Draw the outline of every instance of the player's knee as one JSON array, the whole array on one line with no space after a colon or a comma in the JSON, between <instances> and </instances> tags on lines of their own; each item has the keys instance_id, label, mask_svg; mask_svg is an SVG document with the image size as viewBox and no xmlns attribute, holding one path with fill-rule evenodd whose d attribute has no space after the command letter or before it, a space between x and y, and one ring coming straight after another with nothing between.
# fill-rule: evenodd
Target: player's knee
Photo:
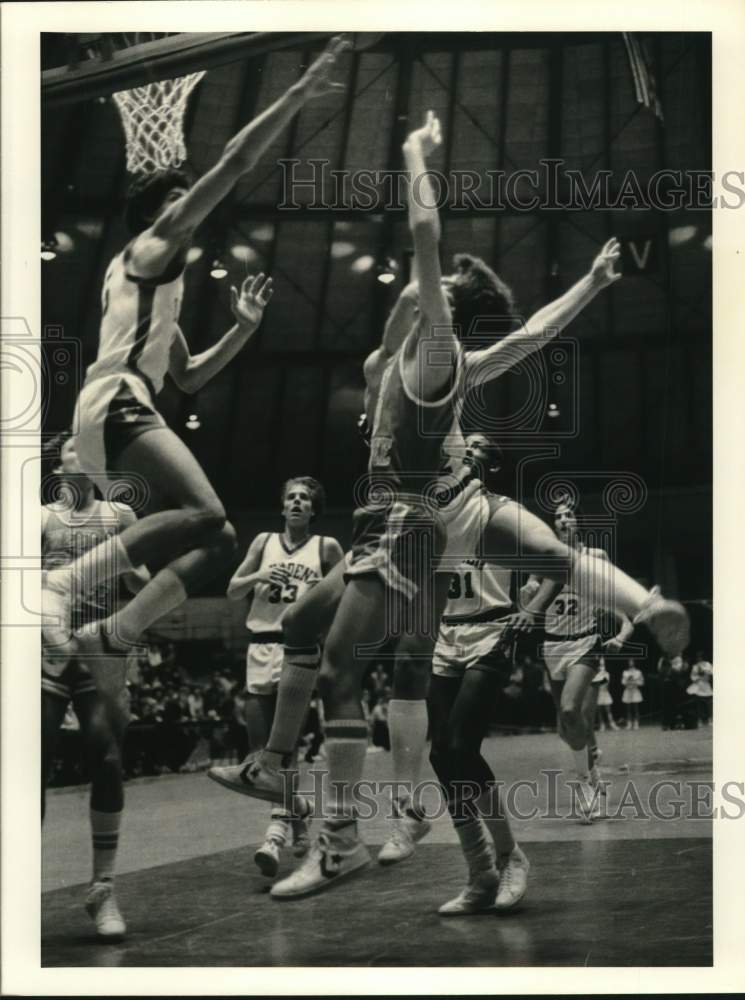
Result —
<instances>
[{"instance_id":1,"label":"player's knee","mask_svg":"<svg viewBox=\"0 0 745 1000\"><path fill-rule=\"evenodd\" d=\"M209 538L220 535L226 524L226 513L224 507L216 497L212 497L187 511L195 534L202 538Z\"/></svg>"},{"instance_id":2,"label":"player's knee","mask_svg":"<svg viewBox=\"0 0 745 1000\"><path fill-rule=\"evenodd\" d=\"M225 520L222 526L216 536L213 544L220 555L227 559L233 556L237 548L237 535L235 530L231 523Z\"/></svg>"},{"instance_id":3,"label":"player's knee","mask_svg":"<svg viewBox=\"0 0 745 1000\"><path fill-rule=\"evenodd\" d=\"M292 604L283 615L281 624L282 628L283 642L286 646L304 647L315 645L318 637L313 625L303 613L303 609Z\"/></svg>"},{"instance_id":4,"label":"player's knee","mask_svg":"<svg viewBox=\"0 0 745 1000\"><path fill-rule=\"evenodd\" d=\"M559 713L559 719L561 727L564 732L572 732L583 726L582 714L575 706L570 703L561 705Z\"/></svg>"}]
</instances>

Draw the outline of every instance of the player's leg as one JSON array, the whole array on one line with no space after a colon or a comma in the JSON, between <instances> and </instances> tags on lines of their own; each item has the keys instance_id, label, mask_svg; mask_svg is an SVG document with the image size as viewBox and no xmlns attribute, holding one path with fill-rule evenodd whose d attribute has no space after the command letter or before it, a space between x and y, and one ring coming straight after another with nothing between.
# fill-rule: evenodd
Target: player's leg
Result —
<instances>
[{"instance_id":1,"label":"player's leg","mask_svg":"<svg viewBox=\"0 0 745 1000\"><path fill-rule=\"evenodd\" d=\"M45 688L42 680L41 703L41 815L43 821L45 814L45 792L52 768L60 730L65 716L69 695L63 692L61 683L59 692L55 693Z\"/></svg>"},{"instance_id":2,"label":"player's leg","mask_svg":"<svg viewBox=\"0 0 745 1000\"><path fill-rule=\"evenodd\" d=\"M404 634L398 642L395 652L393 695L388 705L388 714L394 787L391 796L391 835L378 854L380 864L392 864L405 859L413 853L415 844L429 832L430 826L421 810L417 792L426 745L428 728L427 697L432 665L432 644L429 638L420 635Z\"/></svg>"},{"instance_id":3,"label":"player's leg","mask_svg":"<svg viewBox=\"0 0 745 1000\"><path fill-rule=\"evenodd\" d=\"M164 509L148 515L90 550L67 566L47 574L46 586L51 593L60 593L70 601L77 595L145 563L159 565L166 564L138 594L129 613L116 618L116 637L131 644L154 621L182 603L191 588L198 586L215 561L216 549L232 555L232 548L225 543L232 530L227 528L224 508L196 459L174 432L165 427L154 427L131 440L112 461L113 471L139 476L157 497ZM180 562L175 558L194 549L202 554L199 559ZM106 626L111 630L114 622L109 621Z\"/></svg>"},{"instance_id":4,"label":"player's leg","mask_svg":"<svg viewBox=\"0 0 745 1000\"><path fill-rule=\"evenodd\" d=\"M319 683L319 692L323 700L326 718L327 788L323 827L305 862L292 875L273 886L273 898L292 898L323 890L339 879L365 866L370 860L369 852L358 836L355 803L355 787L362 777L368 734L361 703L361 680L369 661L364 651L379 646L389 621L386 614L390 607L388 590L379 575L355 576L347 583L325 645Z\"/></svg>"},{"instance_id":5,"label":"player's leg","mask_svg":"<svg viewBox=\"0 0 745 1000\"><path fill-rule=\"evenodd\" d=\"M92 877L86 900L86 909L95 923L98 936L108 940L120 938L126 933L126 926L117 905L114 893L115 866L124 801L123 782L123 743L128 717L128 711L124 698L102 698L88 686L84 693L75 694L74 704L79 720L91 781L90 809L89 814L92 842Z\"/></svg>"},{"instance_id":6,"label":"player's leg","mask_svg":"<svg viewBox=\"0 0 745 1000\"><path fill-rule=\"evenodd\" d=\"M588 761L588 746L590 741L586 716L583 710L584 700L597 669L596 662L591 658L574 663L566 669L564 682L551 678L552 695L556 706L559 736L569 749L572 760L576 792L576 799L583 821L588 822L599 812L596 789L590 784L590 767Z\"/></svg>"},{"instance_id":7,"label":"player's leg","mask_svg":"<svg viewBox=\"0 0 745 1000\"><path fill-rule=\"evenodd\" d=\"M686 647L689 636L688 617L682 605L662 598L657 591L650 592L610 562L572 548L559 541L549 527L535 515L513 500L494 506L483 535L482 556L508 567L535 572L558 582L569 582L582 595L596 606L622 612L636 622L646 624L663 650L674 654Z\"/></svg>"},{"instance_id":8,"label":"player's leg","mask_svg":"<svg viewBox=\"0 0 745 1000\"><path fill-rule=\"evenodd\" d=\"M210 768L208 776L230 790L258 798L285 804L292 784L288 775L280 773L290 768L292 754L297 744L313 690L316 686L320 661L319 638L330 626L344 590L345 560L341 561L295 604L288 608L282 619L284 655L278 688L276 710L265 750L250 756L238 766Z\"/></svg>"}]
</instances>

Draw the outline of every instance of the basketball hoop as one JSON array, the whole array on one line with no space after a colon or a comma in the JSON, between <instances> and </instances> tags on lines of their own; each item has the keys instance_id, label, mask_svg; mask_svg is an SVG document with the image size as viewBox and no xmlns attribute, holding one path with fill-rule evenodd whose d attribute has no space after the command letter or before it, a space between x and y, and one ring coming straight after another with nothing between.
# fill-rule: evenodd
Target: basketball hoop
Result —
<instances>
[{"instance_id":1,"label":"basketball hoop","mask_svg":"<svg viewBox=\"0 0 745 1000\"><path fill-rule=\"evenodd\" d=\"M184 116L190 94L206 73L202 70L181 77L153 82L127 90L112 94L120 115L126 139L127 169L131 174L145 174L182 165L187 157L183 128ZM128 48L154 40L154 36L124 36L123 40Z\"/></svg>"}]
</instances>

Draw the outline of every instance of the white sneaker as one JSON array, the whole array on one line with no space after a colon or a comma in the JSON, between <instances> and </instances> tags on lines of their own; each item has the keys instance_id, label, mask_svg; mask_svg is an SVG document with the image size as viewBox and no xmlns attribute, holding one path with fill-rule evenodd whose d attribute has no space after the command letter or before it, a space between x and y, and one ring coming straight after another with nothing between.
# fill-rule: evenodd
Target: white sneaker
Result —
<instances>
[{"instance_id":1,"label":"white sneaker","mask_svg":"<svg viewBox=\"0 0 745 1000\"><path fill-rule=\"evenodd\" d=\"M122 939L126 933L126 925L116 902L112 882L108 881L92 882L88 891L85 902L85 907L88 914L95 923L97 936L101 939L112 941Z\"/></svg>"},{"instance_id":2,"label":"white sneaker","mask_svg":"<svg viewBox=\"0 0 745 1000\"><path fill-rule=\"evenodd\" d=\"M262 759L262 751L251 754L240 764L236 765L212 767L207 772L208 777L229 790L258 799L286 805L288 797L292 797L292 785L295 772L285 770L281 771L270 766Z\"/></svg>"},{"instance_id":3,"label":"white sneaker","mask_svg":"<svg viewBox=\"0 0 745 1000\"><path fill-rule=\"evenodd\" d=\"M406 859L413 854L416 843L425 837L431 830L431 825L427 820L416 815L410 807L400 810L397 805L393 806L400 814L395 818L391 820L391 836L381 849L377 858L378 862L382 865L394 864Z\"/></svg>"},{"instance_id":4,"label":"white sneaker","mask_svg":"<svg viewBox=\"0 0 745 1000\"><path fill-rule=\"evenodd\" d=\"M335 836L326 832L321 832L301 865L290 875L273 886L270 895L276 899L291 899L322 892L356 871L368 865L371 859L370 854L365 844L356 838L352 840Z\"/></svg>"},{"instance_id":5,"label":"white sneaker","mask_svg":"<svg viewBox=\"0 0 745 1000\"><path fill-rule=\"evenodd\" d=\"M488 911L494 909L499 883L499 878L496 868L492 869L471 877L467 885L459 895L440 906L438 910L439 915L450 916L474 914Z\"/></svg>"},{"instance_id":6,"label":"white sneaker","mask_svg":"<svg viewBox=\"0 0 745 1000\"><path fill-rule=\"evenodd\" d=\"M274 838L268 837L262 845L257 850L254 855L254 861L261 872L261 874L269 878L274 878L278 872L280 860L280 853L284 844Z\"/></svg>"},{"instance_id":7,"label":"white sneaker","mask_svg":"<svg viewBox=\"0 0 745 1000\"><path fill-rule=\"evenodd\" d=\"M531 866L527 858L517 844L516 844L503 866L499 868L499 887L494 907L498 910L506 910L515 907L524 896L527 890L528 874Z\"/></svg>"},{"instance_id":8,"label":"white sneaker","mask_svg":"<svg viewBox=\"0 0 745 1000\"><path fill-rule=\"evenodd\" d=\"M662 597L658 587L654 587L632 624L644 624L650 630L661 649L667 656L676 656L684 651L690 640L690 624L688 615L682 604Z\"/></svg>"}]
</instances>

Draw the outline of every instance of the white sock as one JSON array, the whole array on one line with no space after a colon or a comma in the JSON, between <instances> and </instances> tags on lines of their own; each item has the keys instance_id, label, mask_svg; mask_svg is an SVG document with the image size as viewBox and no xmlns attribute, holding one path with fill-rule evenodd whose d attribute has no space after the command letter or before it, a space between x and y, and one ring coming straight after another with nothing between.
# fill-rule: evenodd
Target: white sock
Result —
<instances>
[{"instance_id":1,"label":"white sock","mask_svg":"<svg viewBox=\"0 0 745 1000\"><path fill-rule=\"evenodd\" d=\"M156 574L136 596L120 611L116 613L104 622L102 627L107 630L113 644L123 646L136 643L142 633L153 623L184 602L187 596L182 580L171 568L165 567Z\"/></svg>"},{"instance_id":2,"label":"white sock","mask_svg":"<svg viewBox=\"0 0 745 1000\"><path fill-rule=\"evenodd\" d=\"M66 566L51 570L47 575L48 586L63 588L69 586L74 596L89 593L108 581L134 568L119 535L114 535L85 552Z\"/></svg>"},{"instance_id":3,"label":"white sock","mask_svg":"<svg viewBox=\"0 0 745 1000\"><path fill-rule=\"evenodd\" d=\"M578 592L595 606L612 611L620 611L633 619L638 613L650 595L647 590L607 560L597 558L586 553L579 553L575 559L571 580Z\"/></svg>"},{"instance_id":4,"label":"white sock","mask_svg":"<svg viewBox=\"0 0 745 1000\"><path fill-rule=\"evenodd\" d=\"M476 801L477 807L494 844L495 850L498 856L509 854L516 845L510 828L509 821L504 811L499 789L496 785L491 785Z\"/></svg>"},{"instance_id":5,"label":"white sock","mask_svg":"<svg viewBox=\"0 0 745 1000\"><path fill-rule=\"evenodd\" d=\"M454 822L454 827L458 836L471 878L493 871L495 867L495 852L488 831L483 821L479 816L463 821Z\"/></svg>"},{"instance_id":6,"label":"white sock","mask_svg":"<svg viewBox=\"0 0 745 1000\"><path fill-rule=\"evenodd\" d=\"M326 723L326 748L328 768L327 802L325 827L333 831L339 831L347 827L353 827L355 822L354 795L354 786L361 780L368 743L368 731L365 722L359 719L344 719Z\"/></svg>"},{"instance_id":7,"label":"white sock","mask_svg":"<svg viewBox=\"0 0 745 1000\"><path fill-rule=\"evenodd\" d=\"M428 724L427 703L423 700L390 699L388 707L388 722L390 736L394 782L406 786L394 788L394 796L405 801L411 800L416 804L414 792L419 780L426 743Z\"/></svg>"}]
</instances>

